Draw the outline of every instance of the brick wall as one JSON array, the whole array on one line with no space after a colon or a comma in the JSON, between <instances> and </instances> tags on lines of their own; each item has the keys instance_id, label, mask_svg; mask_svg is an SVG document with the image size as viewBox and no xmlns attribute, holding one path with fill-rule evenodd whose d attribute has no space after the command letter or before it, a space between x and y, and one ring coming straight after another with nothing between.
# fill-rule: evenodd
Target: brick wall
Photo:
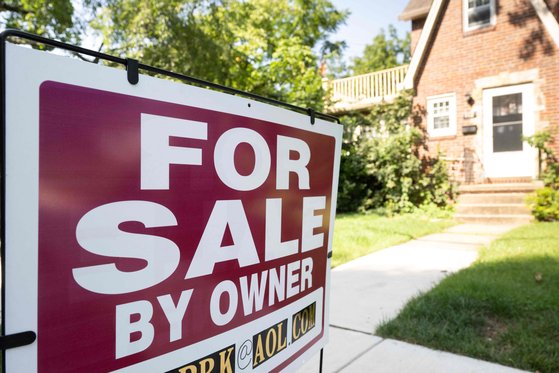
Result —
<instances>
[{"instance_id":1,"label":"brick wall","mask_svg":"<svg viewBox=\"0 0 559 373\"><path fill-rule=\"evenodd\" d=\"M536 91L536 131L546 127L559 131L559 53L528 0L498 0L496 26L465 33L463 28L462 0L448 0L444 6L442 19L436 27L426 56L416 78L416 92L415 103L426 106L426 97L454 92L456 96L457 136L430 139L430 152L435 153L440 151L448 157L452 171L460 182L481 182L485 177L481 160L483 143L481 131L474 135L462 135L462 126L476 124L480 129L482 125L481 110L483 89L532 82ZM425 20L417 20L412 23L412 51L416 44ZM559 12L559 0L546 0L549 6L557 16ZM465 94L470 94L476 101L472 107L466 102ZM476 118L464 120L464 114L476 112ZM559 138L553 146L559 156Z\"/></svg>"},{"instance_id":2,"label":"brick wall","mask_svg":"<svg viewBox=\"0 0 559 373\"><path fill-rule=\"evenodd\" d=\"M414 53L422 30L423 30L425 23L426 19L424 18L422 19L414 20L412 21L411 34L411 51L412 55Z\"/></svg>"}]
</instances>

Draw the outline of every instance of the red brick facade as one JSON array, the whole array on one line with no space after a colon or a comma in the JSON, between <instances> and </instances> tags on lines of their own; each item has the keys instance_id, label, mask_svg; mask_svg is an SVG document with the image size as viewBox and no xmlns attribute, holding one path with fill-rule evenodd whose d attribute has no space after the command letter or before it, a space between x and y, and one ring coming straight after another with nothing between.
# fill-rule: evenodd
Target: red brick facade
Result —
<instances>
[{"instance_id":1,"label":"red brick facade","mask_svg":"<svg viewBox=\"0 0 559 373\"><path fill-rule=\"evenodd\" d=\"M535 93L535 131L548 127L555 131L559 131L559 51L528 0L496 0L496 25L469 32L463 32L463 0L447 0L442 6L440 18L433 28L430 41L427 46L422 64L417 72L414 86L416 91L415 103L426 107L428 97L445 94L456 94L456 135L435 138L431 137L429 143L431 153L441 152L446 157L457 180L466 183L482 183L487 176L484 170L482 135L483 131L483 91L488 89L532 82ZM415 53L418 39L425 23L425 18L412 21L412 46ZM546 0L556 19L559 11L559 0ZM463 135L463 126L477 125L477 134ZM554 149L559 155L559 141L555 141ZM468 94L476 101L471 105L467 101Z\"/></svg>"}]
</instances>

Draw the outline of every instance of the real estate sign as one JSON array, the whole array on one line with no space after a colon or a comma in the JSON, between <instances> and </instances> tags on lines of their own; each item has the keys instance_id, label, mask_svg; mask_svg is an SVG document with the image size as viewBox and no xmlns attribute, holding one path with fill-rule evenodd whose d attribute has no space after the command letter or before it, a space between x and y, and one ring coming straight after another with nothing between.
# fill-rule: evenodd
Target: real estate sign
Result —
<instances>
[{"instance_id":1,"label":"real estate sign","mask_svg":"<svg viewBox=\"0 0 559 373\"><path fill-rule=\"evenodd\" d=\"M312 126L309 117L257 101L146 76L136 86L127 83L126 72L8 44L6 48L5 227L5 304L5 334L34 330L38 338L33 344L5 351L6 373L21 372L248 372L294 369L324 345L327 337L329 269L341 141L341 125L319 120Z\"/></svg>"}]
</instances>

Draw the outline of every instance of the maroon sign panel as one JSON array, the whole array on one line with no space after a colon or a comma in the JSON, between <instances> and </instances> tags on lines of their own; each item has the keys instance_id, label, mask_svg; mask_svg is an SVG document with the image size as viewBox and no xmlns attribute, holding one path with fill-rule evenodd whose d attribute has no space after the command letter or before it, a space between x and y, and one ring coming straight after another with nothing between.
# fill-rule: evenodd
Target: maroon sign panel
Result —
<instances>
[{"instance_id":1,"label":"maroon sign panel","mask_svg":"<svg viewBox=\"0 0 559 373\"><path fill-rule=\"evenodd\" d=\"M163 371L178 372L245 372L282 369L323 337L325 326L328 254L333 202L334 168L337 143L333 136L267 121L205 109L60 83L48 80L40 85L39 104L38 314L37 365L39 372Z\"/></svg>"}]
</instances>

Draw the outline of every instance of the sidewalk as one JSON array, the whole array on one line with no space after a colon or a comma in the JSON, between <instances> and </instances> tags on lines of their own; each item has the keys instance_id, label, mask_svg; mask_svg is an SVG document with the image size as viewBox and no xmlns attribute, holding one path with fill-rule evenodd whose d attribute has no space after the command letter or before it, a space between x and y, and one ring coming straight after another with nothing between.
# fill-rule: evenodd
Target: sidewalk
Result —
<instances>
[{"instance_id":1,"label":"sidewalk","mask_svg":"<svg viewBox=\"0 0 559 373\"><path fill-rule=\"evenodd\" d=\"M410 298L433 287L448 274L469 266L477 258L477 249L514 227L510 225L485 225L463 224L451 228L443 233L430 235L362 257L335 268L331 274L330 323L329 343L324 350L323 372L382 373L416 372L420 373L457 372L512 373L522 371L486 362L389 339L383 339L373 335L376 326L384 320L394 318ZM297 372L308 373L319 371L319 358L317 354Z\"/></svg>"}]
</instances>

